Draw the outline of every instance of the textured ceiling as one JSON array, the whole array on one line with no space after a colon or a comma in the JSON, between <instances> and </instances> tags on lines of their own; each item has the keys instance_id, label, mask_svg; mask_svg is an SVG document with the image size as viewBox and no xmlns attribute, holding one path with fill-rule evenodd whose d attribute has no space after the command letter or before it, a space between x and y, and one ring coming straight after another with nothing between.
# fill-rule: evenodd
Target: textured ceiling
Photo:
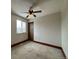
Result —
<instances>
[{"instance_id":1,"label":"textured ceiling","mask_svg":"<svg viewBox=\"0 0 79 59\"><path fill-rule=\"evenodd\" d=\"M62 10L64 6L65 7L67 3L67 0L12 0L11 3L12 5L11 6L12 12L17 14L23 17L26 17L27 14L26 13L22 13L28 11L30 6L32 6L33 3L37 3L36 4L33 9L36 10L42 10L42 13L36 13L37 17L41 17L49 14L54 13L61 11L61 8Z\"/></svg>"}]
</instances>

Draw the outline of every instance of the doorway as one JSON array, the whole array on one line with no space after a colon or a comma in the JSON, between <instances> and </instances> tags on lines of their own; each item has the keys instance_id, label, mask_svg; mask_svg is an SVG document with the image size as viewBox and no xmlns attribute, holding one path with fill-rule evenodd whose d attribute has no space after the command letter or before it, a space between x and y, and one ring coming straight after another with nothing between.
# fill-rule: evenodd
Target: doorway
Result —
<instances>
[{"instance_id":1,"label":"doorway","mask_svg":"<svg viewBox=\"0 0 79 59\"><path fill-rule=\"evenodd\" d=\"M28 25L28 39L32 41L34 40L34 22L29 22Z\"/></svg>"}]
</instances>

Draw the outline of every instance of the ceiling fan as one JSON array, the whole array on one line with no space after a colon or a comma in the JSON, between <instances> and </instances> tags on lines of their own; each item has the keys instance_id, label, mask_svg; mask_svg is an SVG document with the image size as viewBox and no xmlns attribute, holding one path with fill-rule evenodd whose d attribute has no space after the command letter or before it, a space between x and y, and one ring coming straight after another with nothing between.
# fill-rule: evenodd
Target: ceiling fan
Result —
<instances>
[{"instance_id":1,"label":"ceiling fan","mask_svg":"<svg viewBox=\"0 0 79 59\"><path fill-rule=\"evenodd\" d=\"M36 17L35 13L41 13L43 11L41 10L34 11L33 8L32 10L33 6L31 6L28 11L29 12L23 12L29 14L25 17L27 18L31 15L34 15L32 16Z\"/></svg>"}]
</instances>

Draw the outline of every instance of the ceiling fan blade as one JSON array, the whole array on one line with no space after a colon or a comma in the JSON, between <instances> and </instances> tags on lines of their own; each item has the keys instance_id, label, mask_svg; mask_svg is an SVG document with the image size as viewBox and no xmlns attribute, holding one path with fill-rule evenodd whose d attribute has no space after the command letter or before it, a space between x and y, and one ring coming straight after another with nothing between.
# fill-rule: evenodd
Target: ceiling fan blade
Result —
<instances>
[{"instance_id":1,"label":"ceiling fan blade","mask_svg":"<svg viewBox=\"0 0 79 59\"><path fill-rule=\"evenodd\" d=\"M28 15L25 17L28 18L30 16Z\"/></svg>"},{"instance_id":2,"label":"ceiling fan blade","mask_svg":"<svg viewBox=\"0 0 79 59\"><path fill-rule=\"evenodd\" d=\"M31 7L30 6L30 10L43 3L48 1L50 0L33 0L33 3Z\"/></svg>"},{"instance_id":3,"label":"ceiling fan blade","mask_svg":"<svg viewBox=\"0 0 79 59\"><path fill-rule=\"evenodd\" d=\"M39 10L37 11L33 11L33 13L41 13L43 11Z\"/></svg>"},{"instance_id":4,"label":"ceiling fan blade","mask_svg":"<svg viewBox=\"0 0 79 59\"><path fill-rule=\"evenodd\" d=\"M34 8L37 4L35 1L29 9L30 10Z\"/></svg>"},{"instance_id":5,"label":"ceiling fan blade","mask_svg":"<svg viewBox=\"0 0 79 59\"><path fill-rule=\"evenodd\" d=\"M32 6L28 9L30 10L34 7Z\"/></svg>"},{"instance_id":6,"label":"ceiling fan blade","mask_svg":"<svg viewBox=\"0 0 79 59\"><path fill-rule=\"evenodd\" d=\"M37 15L33 14L34 17L37 17L35 16Z\"/></svg>"}]
</instances>

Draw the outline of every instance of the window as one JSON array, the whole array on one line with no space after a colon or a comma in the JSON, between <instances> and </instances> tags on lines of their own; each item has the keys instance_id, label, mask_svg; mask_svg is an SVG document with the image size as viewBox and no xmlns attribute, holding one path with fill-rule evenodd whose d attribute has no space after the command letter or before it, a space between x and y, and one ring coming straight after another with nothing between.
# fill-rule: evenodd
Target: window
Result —
<instances>
[{"instance_id":1,"label":"window","mask_svg":"<svg viewBox=\"0 0 79 59\"><path fill-rule=\"evenodd\" d=\"M26 23L24 22L22 22L22 32L26 32Z\"/></svg>"},{"instance_id":2,"label":"window","mask_svg":"<svg viewBox=\"0 0 79 59\"><path fill-rule=\"evenodd\" d=\"M20 20L16 20L16 26L17 24L16 29L17 34L18 33L22 33L26 32L26 22L24 22Z\"/></svg>"}]
</instances>

